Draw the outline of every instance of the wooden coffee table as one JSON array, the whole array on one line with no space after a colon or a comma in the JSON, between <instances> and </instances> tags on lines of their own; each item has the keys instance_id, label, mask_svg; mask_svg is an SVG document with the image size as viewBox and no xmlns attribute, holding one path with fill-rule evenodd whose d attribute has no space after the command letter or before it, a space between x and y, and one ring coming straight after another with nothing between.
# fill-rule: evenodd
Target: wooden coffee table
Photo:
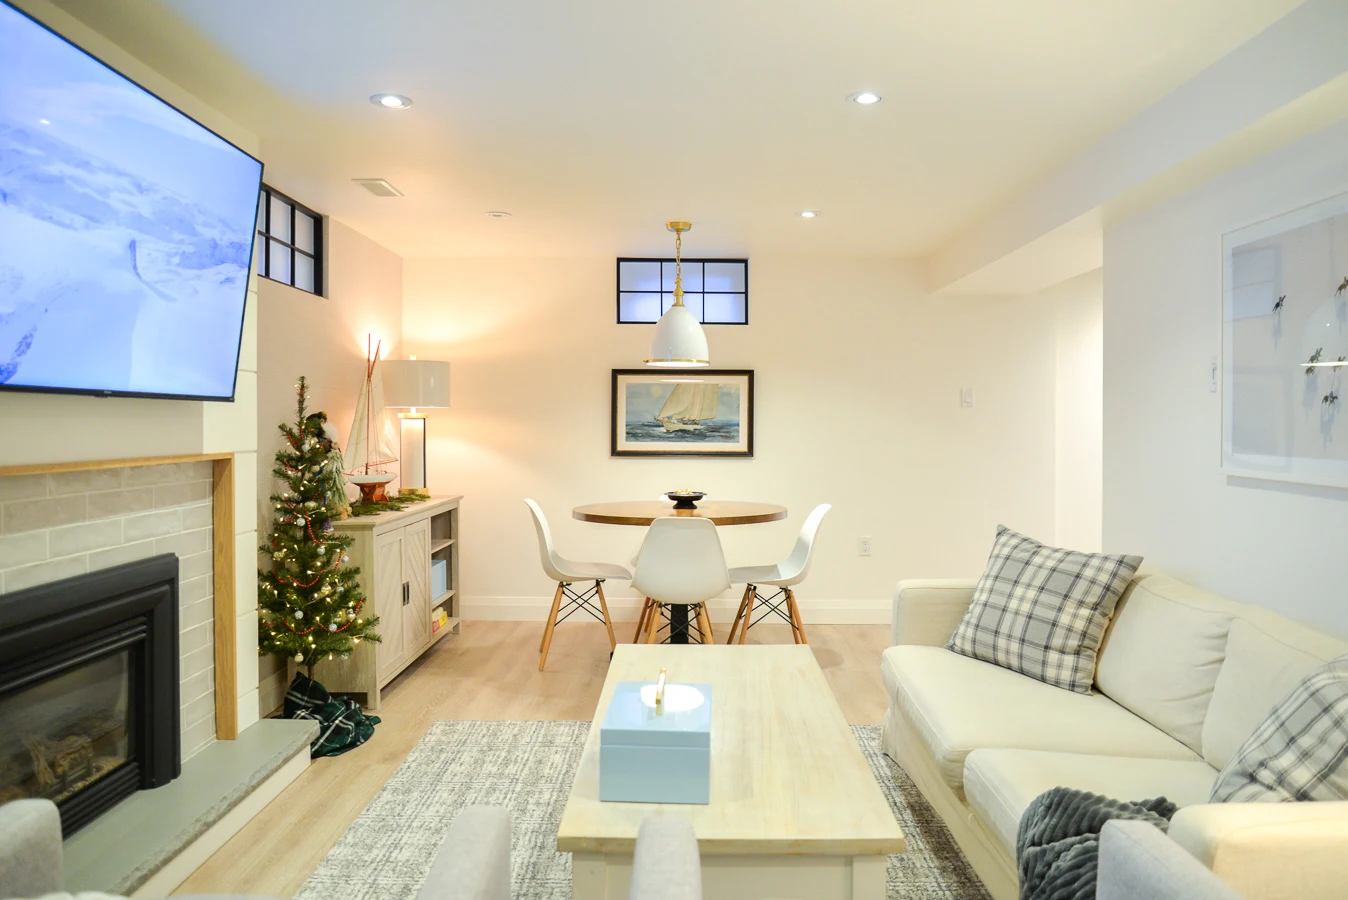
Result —
<instances>
[{"instance_id":1,"label":"wooden coffee table","mask_svg":"<svg viewBox=\"0 0 1348 900\"><path fill-rule=\"evenodd\" d=\"M904 836L859 749L810 646L723 646L619 645L614 655L558 833L558 850L573 853L573 900L627 900L636 835L641 821L651 814L670 813L688 817L694 825L702 860L704 896L708 900L882 900L886 891L887 854L904 852ZM599 727L617 681L652 681L664 667L671 682L699 682L713 685L710 805L676 805L599 802Z\"/></svg>"}]
</instances>

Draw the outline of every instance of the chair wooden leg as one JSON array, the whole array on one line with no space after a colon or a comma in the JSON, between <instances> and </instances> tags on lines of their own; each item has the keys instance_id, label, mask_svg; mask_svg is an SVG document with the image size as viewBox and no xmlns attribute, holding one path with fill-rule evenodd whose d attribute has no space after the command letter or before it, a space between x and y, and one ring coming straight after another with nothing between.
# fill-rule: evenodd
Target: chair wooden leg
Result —
<instances>
[{"instance_id":1,"label":"chair wooden leg","mask_svg":"<svg viewBox=\"0 0 1348 900\"><path fill-rule=\"evenodd\" d=\"M756 587L749 584L744 617L739 637L739 644L744 644L751 625L754 604L757 597Z\"/></svg>"},{"instance_id":2,"label":"chair wooden leg","mask_svg":"<svg viewBox=\"0 0 1348 900\"><path fill-rule=\"evenodd\" d=\"M616 649L616 639L613 627L602 588L602 580L595 580L596 590L611 646L611 650Z\"/></svg>"},{"instance_id":3,"label":"chair wooden leg","mask_svg":"<svg viewBox=\"0 0 1348 900\"><path fill-rule=\"evenodd\" d=\"M653 601L649 598L644 598L639 614L638 622L632 639L633 643L641 643L646 629L647 619Z\"/></svg>"},{"instance_id":4,"label":"chair wooden leg","mask_svg":"<svg viewBox=\"0 0 1348 900\"><path fill-rule=\"evenodd\" d=\"M793 635L797 643L808 645L808 641L795 596L793 591L789 587L785 589Z\"/></svg>"},{"instance_id":5,"label":"chair wooden leg","mask_svg":"<svg viewBox=\"0 0 1348 900\"><path fill-rule=\"evenodd\" d=\"M746 584L739 607L738 607L727 642L727 644L733 644L742 619L749 596L750 586Z\"/></svg>"},{"instance_id":6,"label":"chair wooden leg","mask_svg":"<svg viewBox=\"0 0 1348 900\"><path fill-rule=\"evenodd\" d=\"M712 623L710 619L708 606L705 602L699 605L700 626L704 632L703 637L704 643L711 644L715 642L715 637Z\"/></svg>"},{"instance_id":7,"label":"chair wooden leg","mask_svg":"<svg viewBox=\"0 0 1348 900\"><path fill-rule=\"evenodd\" d=\"M647 626L646 639L645 643L654 645L656 636L659 630L661 617L661 609L662 605L657 601L651 601L651 606Z\"/></svg>"},{"instance_id":8,"label":"chair wooden leg","mask_svg":"<svg viewBox=\"0 0 1348 900\"><path fill-rule=\"evenodd\" d=\"M544 632L540 648L539 672L543 670L545 665L558 614L563 593L563 584L559 582L555 591L554 598Z\"/></svg>"}]
</instances>

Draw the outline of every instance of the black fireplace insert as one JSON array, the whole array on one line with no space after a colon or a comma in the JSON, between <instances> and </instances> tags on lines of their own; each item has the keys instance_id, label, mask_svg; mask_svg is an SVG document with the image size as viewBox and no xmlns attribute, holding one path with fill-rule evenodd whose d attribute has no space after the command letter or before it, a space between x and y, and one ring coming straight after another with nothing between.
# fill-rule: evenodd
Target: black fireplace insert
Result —
<instances>
[{"instance_id":1,"label":"black fireplace insert","mask_svg":"<svg viewBox=\"0 0 1348 900\"><path fill-rule=\"evenodd\" d=\"M180 773L178 621L178 558L169 553L0 596L0 803L25 797L45 797L56 802L67 837L134 791L165 785Z\"/></svg>"}]
</instances>

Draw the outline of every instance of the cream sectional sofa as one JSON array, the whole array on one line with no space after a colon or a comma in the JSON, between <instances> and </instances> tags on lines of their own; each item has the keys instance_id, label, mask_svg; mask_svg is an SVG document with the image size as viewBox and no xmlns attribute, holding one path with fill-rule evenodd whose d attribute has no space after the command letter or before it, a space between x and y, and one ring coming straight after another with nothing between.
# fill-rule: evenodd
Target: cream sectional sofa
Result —
<instances>
[{"instance_id":1,"label":"cream sectional sofa","mask_svg":"<svg viewBox=\"0 0 1348 900\"><path fill-rule=\"evenodd\" d=\"M1122 597L1102 646L1092 695L1076 694L943 649L971 602L976 580L900 581L893 600L892 647L883 653L882 674L891 701L884 727L884 750L905 769L941 816L996 900L1013 900L1018 895L1014 842L1021 812L1041 793L1060 784L1126 800L1166 796L1181 807L1172 822L1171 836L1249 900L1348 898L1348 802L1207 804L1214 778L1267 713L1307 672L1348 651L1348 644L1259 608L1224 599L1157 572L1138 574Z\"/></svg>"}]
</instances>

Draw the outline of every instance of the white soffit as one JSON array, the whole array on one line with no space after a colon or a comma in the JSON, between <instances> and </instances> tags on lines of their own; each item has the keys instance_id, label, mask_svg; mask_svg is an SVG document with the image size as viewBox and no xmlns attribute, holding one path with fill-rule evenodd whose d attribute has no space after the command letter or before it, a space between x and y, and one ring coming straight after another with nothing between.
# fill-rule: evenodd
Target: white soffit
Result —
<instances>
[{"instance_id":1,"label":"white soffit","mask_svg":"<svg viewBox=\"0 0 1348 900\"><path fill-rule=\"evenodd\" d=\"M1249 155L1246 148L1299 137L1294 126L1277 133L1260 124L1270 119L1303 128L1332 114L1342 99L1337 83L1348 69L1348 3L1343 0L1310 0L1167 95L1062 168L955 238L927 259L927 287L934 291L968 292L972 286L996 280L998 262L1027 283L1050 277L1048 271L1032 272L1036 264L1063 267L1066 261L1081 254L1091 213L1116 200L1111 216L1212 175L1211 167L1231 163ZM1094 268L1097 262L1066 277Z\"/></svg>"}]
</instances>

